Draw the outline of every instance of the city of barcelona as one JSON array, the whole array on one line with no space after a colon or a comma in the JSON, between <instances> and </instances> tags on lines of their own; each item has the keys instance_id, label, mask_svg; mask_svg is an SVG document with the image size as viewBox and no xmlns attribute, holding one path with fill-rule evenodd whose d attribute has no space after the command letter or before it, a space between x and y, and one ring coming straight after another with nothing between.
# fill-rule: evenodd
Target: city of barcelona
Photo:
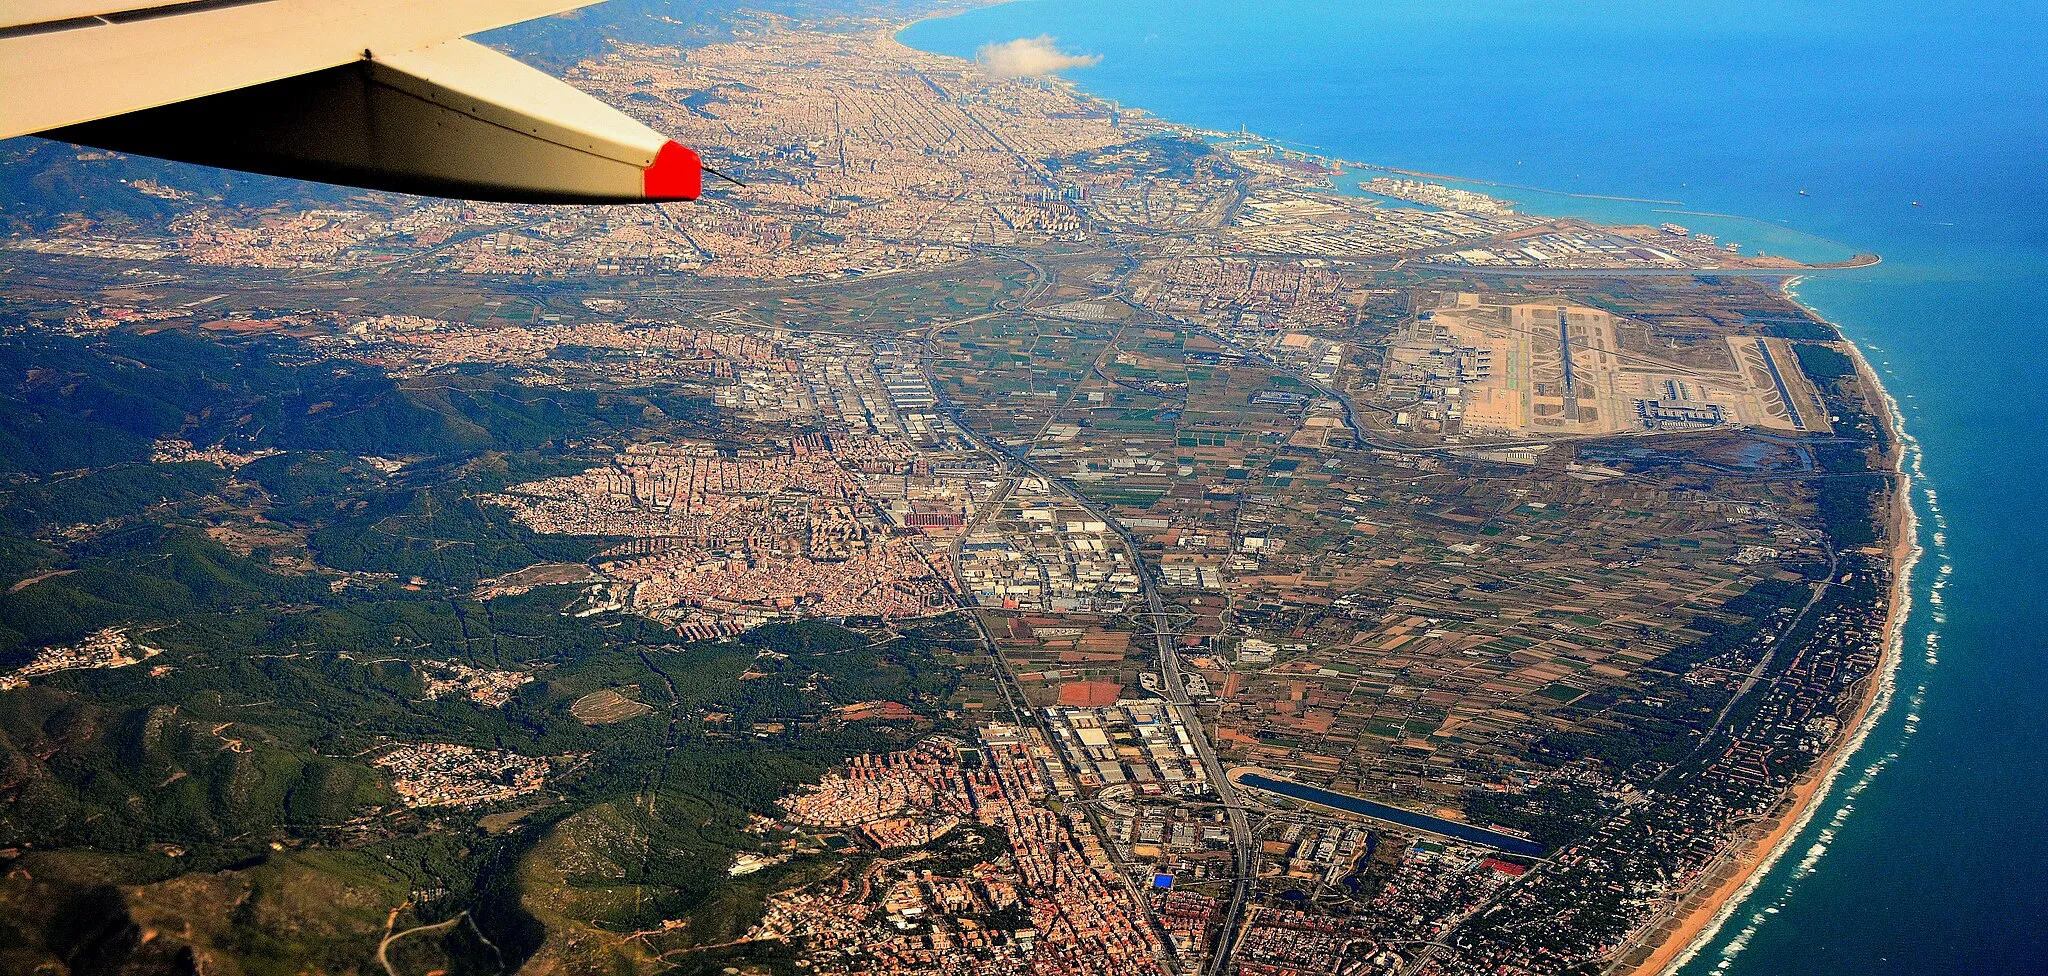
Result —
<instances>
[{"instance_id":1,"label":"city of barcelona","mask_svg":"<svg viewBox=\"0 0 2048 976\"><path fill-rule=\"evenodd\" d=\"M914 0L614 1L483 38L702 157L701 198L588 206L299 182L51 138L0 144L0 969L9 973L1419 976L1663 972L1770 862L1881 706L1915 539L1898 416L1865 355L1793 295L1799 279L1879 260L1800 261L1685 226L1548 216L1516 190L1340 158L1240 129L1215 131L1094 95L1060 72L1093 60L1029 37L971 60L913 50L896 33L953 7Z\"/></svg>"}]
</instances>

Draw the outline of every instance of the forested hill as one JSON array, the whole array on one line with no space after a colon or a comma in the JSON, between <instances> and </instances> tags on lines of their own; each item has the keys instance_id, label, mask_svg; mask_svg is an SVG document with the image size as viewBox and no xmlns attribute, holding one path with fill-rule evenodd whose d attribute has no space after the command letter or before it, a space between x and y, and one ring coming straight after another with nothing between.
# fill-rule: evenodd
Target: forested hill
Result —
<instances>
[{"instance_id":1,"label":"forested hill","mask_svg":"<svg viewBox=\"0 0 2048 976\"><path fill-rule=\"evenodd\" d=\"M852 754L889 747L945 719L972 637L939 620L887 641L825 621L764 627L738 640L694 644L639 616L578 614L580 590L556 585L481 602L475 583L537 564L577 564L612 543L604 538L536 534L477 496L534 477L581 469L602 442L718 434L705 403L668 390L545 387L514 370L452 369L407 377L324 356L299 338L228 338L178 331L70 336L16 329L0 343L0 675L26 675L0 698L0 971L186 972L196 951L259 972L365 972L394 909L402 926L469 914L476 923L408 949L429 968L481 972L535 950L542 932L576 926L564 905L623 930L689 918L708 942L733 936L780 870L729 881L731 858L763 843L744 828L777 797ZM395 760L453 747L452 789L500 790L488 777L539 776L544 786L462 806L408 803ZM834 709L879 699L908 704L921 718L843 726ZM38 670L64 653L86 662L99 646L129 663ZM563 873L561 860L602 869Z\"/></svg>"}]
</instances>

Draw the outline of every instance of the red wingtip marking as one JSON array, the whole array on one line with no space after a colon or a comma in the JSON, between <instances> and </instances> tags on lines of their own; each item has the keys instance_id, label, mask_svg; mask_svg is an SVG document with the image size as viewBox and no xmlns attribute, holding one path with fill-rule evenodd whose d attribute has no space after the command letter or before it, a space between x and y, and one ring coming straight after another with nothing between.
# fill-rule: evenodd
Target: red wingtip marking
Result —
<instances>
[{"instance_id":1,"label":"red wingtip marking","mask_svg":"<svg viewBox=\"0 0 2048 976\"><path fill-rule=\"evenodd\" d=\"M700 196L702 183L702 169L700 159L694 151L673 141L669 141L659 151L653 163L643 171L643 192L649 200L659 201L676 200L695 200Z\"/></svg>"}]
</instances>

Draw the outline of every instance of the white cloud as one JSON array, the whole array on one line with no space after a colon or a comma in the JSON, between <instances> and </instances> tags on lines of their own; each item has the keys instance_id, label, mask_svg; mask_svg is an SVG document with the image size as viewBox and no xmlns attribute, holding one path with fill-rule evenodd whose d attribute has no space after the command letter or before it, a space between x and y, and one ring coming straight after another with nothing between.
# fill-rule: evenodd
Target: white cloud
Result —
<instances>
[{"instance_id":1,"label":"white cloud","mask_svg":"<svg viewBox=\"0 0 2048 976\"><path fill-rule=\"evenodd\" d=\"M1066 69L1097 65L1101 60L1099 55L1076 55L1058 51L1053 37L1042 35L1036 38L1021 38L1004 43L984 45L977 53L977 62L989 73L1000 78L1020 78L1053 74Z\"/></svg>"}]
</instances>

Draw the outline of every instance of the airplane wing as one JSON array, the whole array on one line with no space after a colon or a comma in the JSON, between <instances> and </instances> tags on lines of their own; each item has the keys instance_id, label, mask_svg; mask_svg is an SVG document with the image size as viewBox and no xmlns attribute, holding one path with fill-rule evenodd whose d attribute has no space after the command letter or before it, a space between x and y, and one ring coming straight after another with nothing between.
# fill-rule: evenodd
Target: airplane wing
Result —
<instances>
[{"instance_id":1,"label":"airplane wing","mask_svg":"<svg viewBox=\"0 0 2048 976\"><path fill-rule=\"evenodd\" d=\"M255 172L429 195L534 203L615 203L697 199L703 171L697 154L578 89L463 36L599 2L587 0L4 0L0 13L0 138L33 134L120 151Z\"/></svg>"}]
</instances>

